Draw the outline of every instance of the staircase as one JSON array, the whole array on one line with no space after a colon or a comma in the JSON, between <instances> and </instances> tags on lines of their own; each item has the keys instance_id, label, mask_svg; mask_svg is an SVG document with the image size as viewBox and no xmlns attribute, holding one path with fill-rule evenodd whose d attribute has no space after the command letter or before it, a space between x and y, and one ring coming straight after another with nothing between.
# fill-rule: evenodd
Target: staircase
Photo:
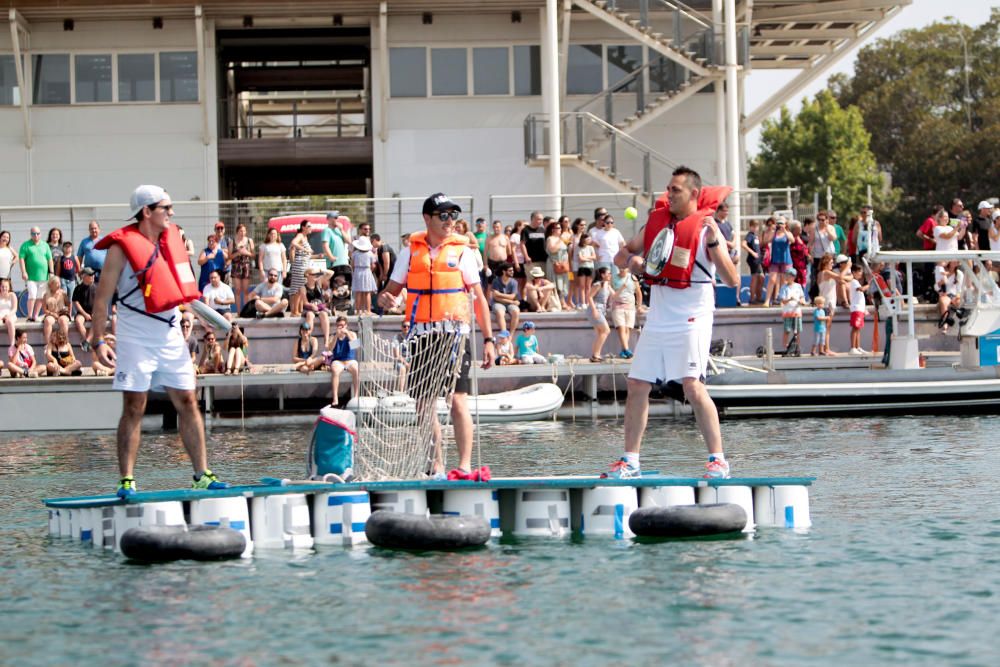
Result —
<instances>
[{"instance_id":1,"label":"staircase","mask_svg":"<svg viewBox=\"0 0 1000 667\"><path fill-rule=\"evenodd\" d=\"M562 144L560 160L562 166L570 166L581 170L614 190L635 194L639 205L651 208L654 197L654 183L664 183L677 165L658 152L590 113L573 111L560 114ZM547 114L535 113L528 116L524 123L525 145L525 161L528 166L541 167L549 165L547 149L549 119ZM604 143L607 153L599 155L586 147Z\"/></svg>"}]
</instances>

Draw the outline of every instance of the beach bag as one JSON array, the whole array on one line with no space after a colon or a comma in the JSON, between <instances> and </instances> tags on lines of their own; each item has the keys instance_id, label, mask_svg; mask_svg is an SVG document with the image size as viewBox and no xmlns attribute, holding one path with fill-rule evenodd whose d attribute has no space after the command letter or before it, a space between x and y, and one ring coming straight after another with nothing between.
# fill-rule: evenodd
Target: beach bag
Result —
<instances>
[{"instance_id":1,"label":"beach bag","mask_svg":"<svg viewBox=\"0 0 1000 667\"><path fill-rule=\"evenodd\" d=\"M563 260L559 261L553 261L553 270L555 274L565 274L569 273L570 269L570 265L568 261Z\"/></svg>"},{"instance_id":2,"label":"beach bag","mask_svg":"<svg viewBox=\"0 0 1000 667\"><path fill-rule=\"evenodd\" d=\"M766 273L769 268L771 263L771 244L769 243L763 245L762 249L761 258L761 264Z\"/></svg>"},{"instance_id":3,"label":"beach bag","mask_svg":"<svg viewBox=\"0 0 1000 667\"><path fill-rule=\"evenodd\" d=\"M352 474L353 462L353 450L357 435L354 412L328 406L322 409L315 425L309 447L307 462L307 474L309 478L320 478L331 473L345 478Z\"/></svg>"}]
</instances>

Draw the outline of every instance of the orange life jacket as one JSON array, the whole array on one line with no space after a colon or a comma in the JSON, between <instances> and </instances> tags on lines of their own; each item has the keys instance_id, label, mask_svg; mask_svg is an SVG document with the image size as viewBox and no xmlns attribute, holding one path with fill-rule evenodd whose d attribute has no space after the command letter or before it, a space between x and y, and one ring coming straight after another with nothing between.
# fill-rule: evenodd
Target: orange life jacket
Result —
<instances>
[{"instance_id":1,"label":"orange life jacket","mask_svg":"<svg viewBox=\"0 0 1000 667\"><path fill-rule=\"evenodd\" d=\"M461 253L469 246L467 237L451 234L441 244L437 255L432 261L425 231L410 235L410 260L406 283L407 295L406 312L409 322L469 321L469 305L467 292L460 266Z\"/></svg>"},{"instance_id":2,"label":"orange life jacket","mask_svg":"<svg viewBox=\"0 0 1000 667\"><path fill-rule=\"evenodd\" d=\"M699 267L706 275L704 280L692 280L704 219L712 215L733 189L727 186L705 186L700 190L696 212L679 221L675 220L669 210L666 193L656 201L654 210L650 215L644 230L644 254L646 258L646 283L653 285L665 285L678 289L686 289L694 283L712 282L710 271L705 267ZM673 244L666 257L662 256L667 230L673 231Z\"/></svg>"},{"instance_id":3,"label":"orange life jacket","mask_svg":"<svg viewBox=\"0 0 1000 667\"><path fill-rule=\"evenodd\" d=\"M94 245L98 249L106 249L113 244L119 244L137 278L138 288L143 295L146 315L170 310L177 306L196 300L201 296L178 226L169 223L155 245L139 231L139 223L133 223L110 233ZM120 295L119 303L141 313L125 303L125 295Z\"/></svg>"}]
</instances>

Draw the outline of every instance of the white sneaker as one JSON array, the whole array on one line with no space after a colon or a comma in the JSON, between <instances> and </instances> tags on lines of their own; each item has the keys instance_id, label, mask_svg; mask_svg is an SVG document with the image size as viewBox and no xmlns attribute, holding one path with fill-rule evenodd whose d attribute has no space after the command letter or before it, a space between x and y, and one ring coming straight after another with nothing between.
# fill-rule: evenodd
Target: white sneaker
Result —
<instances>
[{"instance_id":1,"label":"white sneaker","mask_svg":"<svg viewBox=\"0 0 1000 667\"><path fill-rule=\"evenodd\" d=\"M862 348L858 347L860 348L856 348L856 353L859 355L866 355L870 354L870 353Z\"/></svg>"},{"instance_id":2,"label":"white sneaker","mask_svg":"<svg viewBox=\"0 0 1000 667\"><path fill-rule=\"evenodd\" d=\"M849 352L848 353L852 355L856 355L861 354L861 353L858 348L850 348Z\"/></svg>"}]
</instances>

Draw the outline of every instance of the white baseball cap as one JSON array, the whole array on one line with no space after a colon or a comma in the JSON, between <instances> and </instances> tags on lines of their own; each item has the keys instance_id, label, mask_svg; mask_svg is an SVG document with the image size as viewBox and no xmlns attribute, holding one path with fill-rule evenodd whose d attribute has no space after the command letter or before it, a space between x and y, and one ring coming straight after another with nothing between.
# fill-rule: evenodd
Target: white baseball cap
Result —
<instances>
[{"instance_id":1,"label":"white baseball cap","mask_svg":"<svg viewBox=\"0 0 1000 667\"><path fill-rule=\"evenodd\" d=\"M980 202L979 203L977 209L981 210L985 208L993 208L993 204L988 201L984 200Z\"/></svg>"},{"instance_id":2,"label":"white baseball cap","mask_svg":"<svg viewBox=\"0 0 1000 667\"><path fill-rule=\"evenodd\" d=\"M134 191L131 196L129 205L130 211L129 217L125 220L131 220L136 217L143 207L155 204L166 198L167 194L163 188L155 185L140 185Z\"/></svg>"}]
</instances>

